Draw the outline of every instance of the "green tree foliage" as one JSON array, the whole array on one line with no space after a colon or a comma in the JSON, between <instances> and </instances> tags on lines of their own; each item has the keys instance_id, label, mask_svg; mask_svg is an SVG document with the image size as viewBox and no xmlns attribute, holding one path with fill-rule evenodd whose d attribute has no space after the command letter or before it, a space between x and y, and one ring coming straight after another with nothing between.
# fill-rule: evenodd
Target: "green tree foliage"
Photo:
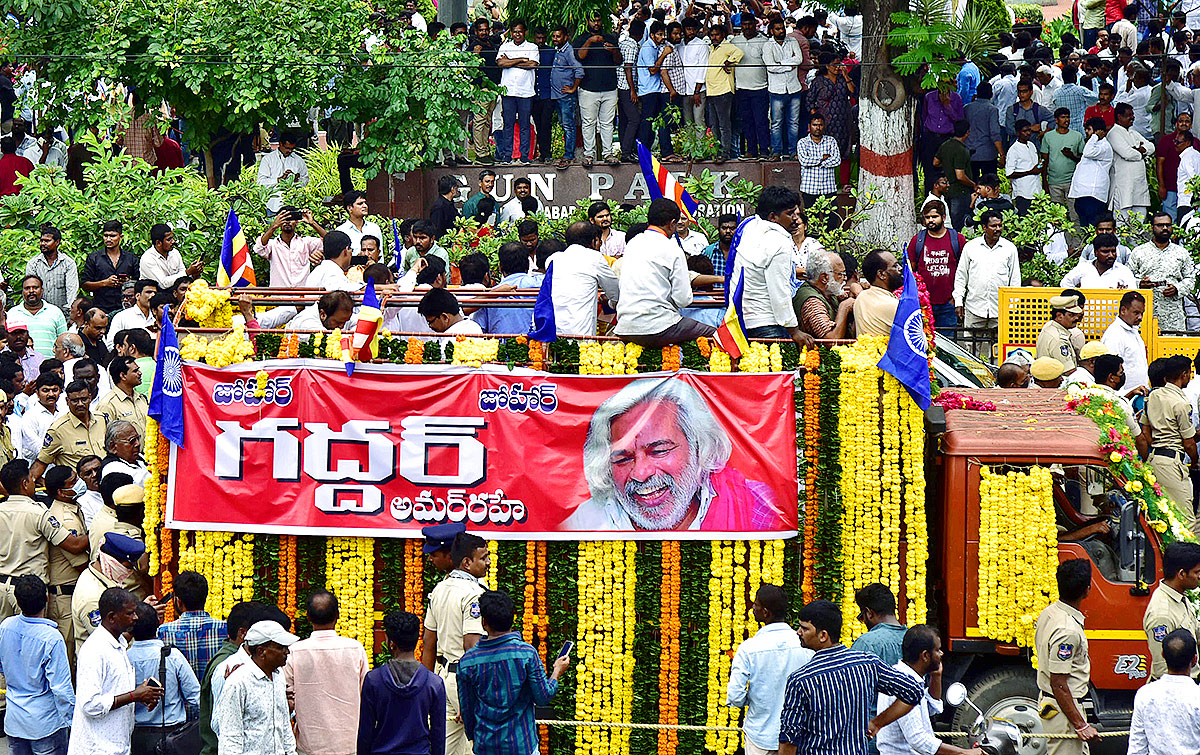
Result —
<instances>
[{"instance_id":1,"label":"green tree foliage","mask_svg":"<svg viewBox=\"0 0 1200 755\"><path fill-rule=\"evenodd\" d=\"M913 75L927 65L922 83L924 88L931 89L948 80L953 80L961 67L961 60L981 60L997 49L997 35L1007 27L1007 23L1000 23L994 13L978 4L969 4L961 22L956 23L940 0L912 0L909 11L893 13L891 17L893 26L888 35L888 43L903 53L892 58L892 64L900 73Z\"/></svg>"},{"instance_id":2,"label":"green tree foliage","mask_svg":"<svg viewBox=\"0 0 1200 755\"><path fill-rule=\"evenodd\" d=\"M508 18L514 20L523 20L532 28L540 26L546 28L548 33L561 24L574 34L583 32L586 28L586 22L589 17L598 14L604 19L605 27L610 26L609 18L615 7L613 0L509 0L507 7Z\"/></svg>"},{"instance_id":3,"label":"green tree foliage","mask_svg":"<svg viewBox=\"0 0 1200 755\"><path fill-rule=\"evenodd\" d=\"M97 160L84 169L88 183L82 191L58 167L38 167L26 181L22 194L0 198L0 269L22 271L26 260L37 253L37 229L48 223L63 231L62 251L81 264L89 252L102 248L101 224L112 219L122 220L126 248L139 255L149 244L149 230L154 224L171 221L182 254L188 262L202 255L211 281L223 237L226 216L231 203L239 217L248 243L262 233L269 188L256 186L254 171L244 171L240 180L212 191L194 171L181 169L158 172L144 162L123 155L113 156L110 143L84 136Z\"/></svg>"},{"instance_id":4,"label":"green tree foliage","mask_svg":"<svg viewBox=\"0 0 1200 755\"><path fill-rule=\"evenodd\" d=\"M393 173L410 171L425 164L438 162L440 156L461 153L467 136L465 113L483 111L487 103L495 100L498 88L479 73L480 56L459 50L459 40L444 32L435 39L410 30L400 38L374 48L357 70L349 71L338 80L336 96L341 108L333 117L355 123L368 123L360 143L361 155L371 164L365 173L370 178L380 170Z\"/></svg>"}]
</instances>

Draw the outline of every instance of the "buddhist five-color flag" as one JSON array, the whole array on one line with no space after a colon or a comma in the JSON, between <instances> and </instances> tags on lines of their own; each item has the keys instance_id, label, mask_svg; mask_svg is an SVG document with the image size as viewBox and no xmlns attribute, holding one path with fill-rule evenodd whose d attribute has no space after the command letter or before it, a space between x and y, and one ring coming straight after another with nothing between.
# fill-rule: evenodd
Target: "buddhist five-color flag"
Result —
<instances>
[{"instance_id":1,"label":"buddhist five-color flag","mask_svg":"<svg viewBox=\"0 0 1200 755\"><path fill-rule=\"evenodd\" d=\"M744 282L744 269L739 272L737 284L728 298L727 310L724 318L714 335L720 347L733 358L738 358L749 349L749 343L745 333L742 305Z\"/></svg>"},{"instance_id":2,"label":"buddhist five-color flag","mask_svg":"<svg viewBox=\"0 0 1200 755\"><path fill-rule=\"evenodd\" d=\"M217 285L221 287L235 287L256 286L256 281L252 258L239 221L232 207L228 213L217 276Z\"/></svg>"},{"instance_id":3,"label":"buddhist five-color flag","mask_svg":"<svg viewBox=\"0 0 1200 755\"><path fill-rule=\"evenodd\" d=\"M647 184L652 199L665 198L672 200L678 205L683 216L689 220L694 221L694 216L697 211L697 204L687 191L669 171L654 157L646 146L638 140L637 144L640 167Z\"/></svg>"}]
</instances>

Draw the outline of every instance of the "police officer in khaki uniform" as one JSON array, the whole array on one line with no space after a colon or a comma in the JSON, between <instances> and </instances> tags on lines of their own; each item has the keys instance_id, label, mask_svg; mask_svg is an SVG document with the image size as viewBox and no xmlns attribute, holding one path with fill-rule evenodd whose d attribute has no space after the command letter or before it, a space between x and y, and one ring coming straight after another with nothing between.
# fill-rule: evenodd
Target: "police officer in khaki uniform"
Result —
<instances>
[{"instance_id":1,"label":"police officer in khaki uniform","mask_svg":"<svg viewBox=\"0 0 1200 755\"><path fill-rule=\"evenodd\" d=\"M71 616L71 600L78 578L89 562L88 552L75 553L58 546L51 546L49 554L49 598L46 617L56 621L64 637L69 661L74 668L74 647ZM87 531L81 509L75 499L76 493L72 485L78 479L72 469L55 465L46 474L46 493L50 501L49 514L71 532L85 535Z\"/></svg>"},{"instance_id":2,"label":"police officer in khaki uniform","mask_svg":"<svg viewBox=\"0 0 1200 755\"><path fill-rule=\"evenodd\" d=\"M89 529L90 551L92 559L100 553L106 534L117 533L145 544L145 536L140 524L144 519L144 487L132 484L124 484L111 493L112 507L104 506L97 512ZM141 565L121 583L121 587L135 593L140 600L150 595L153 583L146 573L146 566ZM102 483L102 490L106 486Z\"/></svg>"},{"instance_id":3,"label":"police officer in khaki uniform","mask_svg":"<svg viewBox=\"0 0 1200 755\"><path fill-rule=\"evenodd\" d=\"M454 567L452 552L454 542L457 536L467 530L464 523L448 523L439 525L433 525L422 528L422 533L424 540L422 551L430 565L443 574L448 574Z\"/></svg>"},{"instance_id":4,"label":"police officer in khaki uniform","mask_svg":"<svg viewBox=\"0 0 1200 755\"><path fill-rule=\"evenodd\" d=\"M145 546L141 542L117 533L108 533L105 537L99 554L80 575L72 596L71 607L72 630L77 654L92 631L100 625L99 600L102 593L108 588L120 586L145 554Z\"/></svg>"},{"instance_id":5,"label":"police officer in khaki uniform","mask_svg":"<svg viewBox=\"0 0 1200 755\"><path fill-rule=\"evenodd\" d=\"M1164 380L1162 386L1153 388L1146 400L1146 406L1142 419L1142 443L1150 447L1147 460L1164 491L1184 512L1193 513L1193 492L1189 471L1189 458L1193 464L1197 458L1196 432L1190 417L1191 405L1182 390L1191 379L1191 361L1185 356L1181 355L1154 360L1149 373ZM1191 525L1194 532L1200 530L1193 514Z\"/></svg>"},{"instance_id":6,"label":"police officer in khaki uniform","mask_svg":"<svg viewBox=\"0 0 1200 755\"><path fill-rule=\"evenodd\" d=\"M1037 658L1037 682L1040 692L1038 707L1044 732L1059 734L1075 734L1077 738L1047 740L1047 755L1076 755L1089 752L1087 742L1099 740L1098 732L1084 717L1082 700L1087 696L1090 680L1090 661L1080 605L1089 592L1091 585L1091 563L1085 559L1072 559L1059 564L1057 578L1060 599L1045 608L1038 617L1035 633L1035 651Z\"/></svg>"},{"instance_id":7,"label":"police officer in khaki uniform","mask_svg":"<svg viewBox=\"0 0 1200 755\"><path fill-rule=\"evenodd\" d=\"M1168 671L1162 653L1162 643L1169 634L1178 629L1187 629L1194 637L1200 635L1200 621L1185 596L1186 592L1200 586L1200 543L1178 541L1167 546L1163 553L1163 578L1152 594L1143 618L1143 627L1146 634L1152 663L1150 678L1156 680ZM1194 679L1200 673L1200 667L1193 666L1190 673Z\"/></svg>"},{"instance_id":8,"label":"police officer in khaki uniform","mask_svg":"<svg viewBox=\"0 0 1200 755\"><path fill-rule=\"evenodd\" d=\"M481 581L489 569L490 559L486 541L476 535L465 532L456 536L452 552L455 568L431 592L424 622L422 663L441 677L445 684L447 700L446 715L446 755L470 755L472 748L460 718L456 679L459 659L484 635L478 601L487 588Z\"/></svg>"},{"instance_id":9,"label":"police officer in khaki uniform","mask_svg":"<svg viewBox=\"0 0 1200 755\"><path fill-rule=\"evenodd\" d=\"M74 469L80 460L89 455L105 456L104 434L105 426L102 419L90 412L91 392L86 381L76 379L66 386L66 399L68 413L56 419L49 425L41 450L33 467L34 478L39 480L49 464L60 464Z\"/></svg>"},{"instance_id":10,"label":"police officer in khaki uniform","mask_svg":"<svg viewBox=\"0 0 1200 755\"><path fill-rule=\"evenodd\" d=\"M74 553L86 553L88 543L86 533L74 532L41 504L33 500L35 485L26 460L16 459L0 467L0 483L9 494L6 500L0 503L0 621L18 613L12 584L16 577L32 574L47 582L50 568L49 547L61 548Z\"/></svg>"},{"instance_id":11,"label":"police officer in khaki uniform","mask_svg":"<svg viewBox=\"0 0 1200 755\"><path fill-rule=\"evenodd\" d=\"M1051 308L1051 319L1042 327L1036 342L1036 357L1051 357L1061 362L1068 374L1074 371L1077 365L1076 351L1072 341L1072 329L1082 320L1083 314L1082 302L1078 296L1070 295L1054 296L1048 301Z\"/></svg>"},{"instance_id":12,"label":"police officer in khaki uniform","mask_svg":"<svg viewBox=\"0 0 1200 755\"><path fill-rule=\"evenodd\" d=\"M142 382L143 378L140 368L134 358L126 356L115 356L109 367L114 386L96 405L95 413L101 418L106 426L113 421L122 420L132 423L138 431L140 438L144 438L148 409L148 398L135 390Z\"/></svg>"},{"instance_id":13,"label":"police officer in khaki uniform","mask_svg":"<svg viewBox=\"0 0 1200 755\"><path fill-rule=\"evenodd\" d=\"M0 391L0 466L17 457L17 453L12 438L11 430L6 421L13 409L12 400L4 391Z\"/></svg>"}]
</instances>

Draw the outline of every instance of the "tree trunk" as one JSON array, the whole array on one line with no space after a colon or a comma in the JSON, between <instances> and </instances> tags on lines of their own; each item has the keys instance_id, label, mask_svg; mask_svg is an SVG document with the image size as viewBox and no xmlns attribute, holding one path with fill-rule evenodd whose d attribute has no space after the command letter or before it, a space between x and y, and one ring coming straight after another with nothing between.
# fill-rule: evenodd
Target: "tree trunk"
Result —
<instances>
[{"instance_id":1,"label":"tree trunk","mask_svg":"<svg viewBox=\"0 0 1200 755\"><path fill-rule=\"evenodd\" d=\"M212 153L211 147L205 147L203 152L205 159L205 171L209 189L217 189L216 184Z\"/></svg>"},{"instance_id":2,"label":"tree trunk","mask_svg":"<svg viewBox=\"0 0 1200 755\"><path fill-rule=\"evenodd\" d=\"M864 22L861 88L859 92L859 127L860 139L858 188L862 198L869 192L874 202L860 228L865 244L897 250L898 244L911 238L916 230L914 199L912 105L900 78L890 66L890 54L884 39L891 26L890 15L905 6L897 0L866 0L861 7Z\"/></svg>"}]
</instances>

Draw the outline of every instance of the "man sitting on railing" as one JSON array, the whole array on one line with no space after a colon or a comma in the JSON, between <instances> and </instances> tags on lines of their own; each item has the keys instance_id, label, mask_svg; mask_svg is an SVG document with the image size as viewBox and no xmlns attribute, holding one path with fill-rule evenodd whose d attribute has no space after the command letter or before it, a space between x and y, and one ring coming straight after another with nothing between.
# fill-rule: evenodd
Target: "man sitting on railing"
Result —
<instances>
[{"instance_id":1,"label":"man sitting on railing","mask_svg":"<svg viewBox=\"0 0 1200 755\"><path fill-rule=\"evenodd\" d=\"M597 295L602 291L610 303L616 303L619 296L619 279L600 252L602 228L588 221L580 221L570 225L566 230L567 249L551 256L547 264L552 264L552 294L557 332L563 335L596 336L597 331Z\"/></svg>"},{"instance_id":2,"label":"man sitting on railing","mask_svg":"<svg viewBox=\"0 0 1200 755\"><path fill-rule=\"evenodd\" d=\"M351 238L343 231L331 231L325 235L322 241L324 260L308 276L305 285L312 288L319 288L329 291L355 291L362 287L351 282L346 275L346 271L350 267L352 256Z\"/></svg>"},{"instance_id":3,"label":"man sitting on railing","mask_svg":"<svg viewBox=\"0 0 1200 755\"><path fill-rule=\"evenodd\" d=\"M352 318L354 310L354 300L346 291L330 291L321 296L316 305L307 308L288 323L287 330L294 331L330 331L342 327Z\"/></svg>"},{"instance_id":4,"label":"man sitting on railing","mask_svg":"<svg viewBox=\"0 0 1200 755\"><path fill-rule=\"evenodd\" d=\"M474 321L463 316L456 297L444 288L432 288L422 298L417 308L420 315L424 318L430 329L437 333L444 333L448 335L483 335L482 328Z\"/></svg>"},{"instance_id":5,"label":"man sitting on railing","mask_svg":"<svg viewBox=\"0 0 1200 755\"><path fill-rule=\"evenodd\" d=\"M511 242L499 248L498 255L500 272L503 277L493 291L540 287L544 276L540 274L527 272L529 259L524 247L518 242ZM529 331L532 321L532 309L527 307L484 307L474 314L474 318L481 326L486 333L514 334L523 334Z\"/></svg>"}]
</instances>

